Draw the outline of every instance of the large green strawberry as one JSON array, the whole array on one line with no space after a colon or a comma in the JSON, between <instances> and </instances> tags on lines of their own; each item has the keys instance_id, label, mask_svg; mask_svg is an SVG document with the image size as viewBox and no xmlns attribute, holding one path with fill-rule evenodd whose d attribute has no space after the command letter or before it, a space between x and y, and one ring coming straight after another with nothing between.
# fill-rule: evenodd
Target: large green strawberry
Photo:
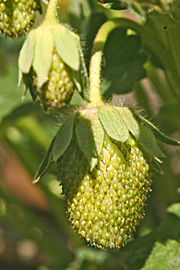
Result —
<instances>
[{"instance_id":1,"label":"large green strawberry","mask_svg":"<svg viewBox=\"0 0 180 270\"><path fill-rule=\"evenodd\" d=\"M40 9L39 1L33 0L28 0L30 1L24 0L0 0L0 31L7 36L12 37L18 37L28 32L34 21L36 16L36 13L37 9Z\"/></svg>"},{"instance_id":2,"label":"large green strawberry","mask_svg":"<svg viewBox=\"0 0 180 270\"><path fill-rule=\"evenodd\" d=\"M179 145L180 143L172 140L163 134L151 123L128 108L102 105L94 108L90 103L86 108L76 111L72 110L69 116L66 115L44 159L36 176L37 180L41 178L50 167L52 163L57 162L58 170L58 178L62 185L63 192L65 196L67 204L67 213L73 229L79 234L86 239L89 244L95 246L102 248L118 248L125 244L135 230L136 226L140 221L143 216L146 203L150 189L151 181L151 177L150 168L152 163L157 161L164 156L158 145L156 137L169 144L175 145Z\"/></svg>"},{"instance_id":3,"label":"large green strawberry","mask_svg":"<svg viewBox=\"0 0 180 270\"><path fill-rule=\"evenodd\" d=\"M126 243L129 238L142 217L144 212L144 208L150 188L151 181L149 171L149 165L143 153L138 144L131 135L125 143L112 141L112 139L106 134L103 142L103 146L101 152L98 162L91 173L85 165L85 161L82 153L75 139L73 139L67 150L58 161L59 175L65 195L67 200L68 216L74 230L83 237L92 245L104 248L118 248Z\"/></svg>"}]
</instances>

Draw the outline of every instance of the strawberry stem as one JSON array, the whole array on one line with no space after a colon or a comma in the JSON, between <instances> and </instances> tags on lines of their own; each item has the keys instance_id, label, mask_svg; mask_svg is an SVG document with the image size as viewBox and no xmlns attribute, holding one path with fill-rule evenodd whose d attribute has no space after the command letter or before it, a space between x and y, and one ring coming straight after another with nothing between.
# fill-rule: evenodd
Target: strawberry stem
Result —
<instances>
[{"instance_id":1,"label":"strawberry stem","mask_svg":"<svg viewBox=\"0 0 180 270\"><path fill-rule=\"evenodd\" d=\"M117 27L117 23L113 21L107 21L107 22L103 24L101 28L99 30L95 38L92 51L90 66L90 76L89 97L90 103L94 105L95 106L104 104L103 103L101 95L100 86L101 64L102 56L104 46L108 36L112 30L116 28Z\"/></svg>"},{"instance_id":2,"label":"strawberry stem","mask_svg":"<svg viewBox=\"0 0 180 270\"><path fill-rule=\"evenodd\" d=\"M45 20L46 21L56 22L57 21L56 18L56 13L57 5L59 1L60 0L50 0L47 8Z\"/></svg>"},{"instance_id":3,"label":"strawberry stem","mask_svg":"<svg viewBox=\"0 0 180 270\"><path fill-rule=\"evenodd\" d=\"M122 18L116 18L118 19L113 19L106 22L102 25L97 34L94 41L93 46L91 57L90 67L89 78L90 82L89 87L89 93L90 107L91 105L95 106L102 105L105 103L103 103L100 89L100 85L101 67L102 55L105 43L110 33L117 27L123 27L130 28L136 31L136 30L140 30L140 25L130 20Z\"/></svg>"}]
</instances>

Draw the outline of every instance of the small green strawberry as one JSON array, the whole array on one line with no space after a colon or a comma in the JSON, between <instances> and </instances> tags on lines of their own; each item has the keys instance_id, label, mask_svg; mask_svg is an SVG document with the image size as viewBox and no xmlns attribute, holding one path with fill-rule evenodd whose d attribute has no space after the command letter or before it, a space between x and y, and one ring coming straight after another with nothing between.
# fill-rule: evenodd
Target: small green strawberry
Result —
<instances>
[{"instance_id":1,"label":"small green strawberry","mask_svg":"<svg viewBox=\"0 0 180 270\"><path fill-rule=\"evenodd\" d=\"M11 37L19 37L28 32L30 29L35 20L36 16L36 11L40 8L39 1L33 0L13 0L15 1L9 0L0 0L0 32L5 35Z\"/></svg>"},{"instance_id":2,"label":"small green strawberry","mask_svg":"<svg viewBox=\"0 0 180 270\"><path fill-rule=\"evenodd\" d=\"M75 90L81 91L80 81L80 56L79 52L80 48L80 42L79 37L66 27L58 22L56 18L51 16L53 14L48 15L51 10L50 7L47 11L45 20L38 28L33 30L29 33L25 42L20 52L19 61L19 70L27 89L29 89L34 101L39 98L45 110L61 107L64 103L68 104Z\"/></svg>"},{"instance_id":3,"label":"small green strawberry","mask_svg":"<svg viewBox=\"0 0 180 270\"><path fill-rule=\"evenodd\" d=\"M49 108L55 108L60 107L65 103L69 103L74 92L75 86L75 85L72 79L71 80L72 74L71 69L64 63L56 51L54 51L52 55L52 61L50 69L49 68L48 80L42 87L38 87L37 84L37 76L35 75L33 76L33 80L32 84L33 84L36 90L38 96L41 101L43 106Z\"/></svg>"}]
</instances>

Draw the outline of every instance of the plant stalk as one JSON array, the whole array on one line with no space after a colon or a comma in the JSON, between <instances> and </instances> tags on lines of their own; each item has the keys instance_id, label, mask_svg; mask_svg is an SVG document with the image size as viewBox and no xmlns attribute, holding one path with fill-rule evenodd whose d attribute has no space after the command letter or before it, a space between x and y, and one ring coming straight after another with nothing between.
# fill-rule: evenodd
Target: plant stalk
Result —
<instances>
[{"instance_id":1,"label":"plant stalk","mask_svg":"<svg viewBox=\"0 0 180 270\"><path fill-rule=\"evenodd\" d=\"M57 21L56 19L56 15L57 5L59 1L60 0L50 0L47 8L45 19L45 21L46 21L50 22L48 21L54 22L52 21Z\"/></svg>"},{"instance_id":2,"label":"plant stalk","mask_svg":"<svg viewBox=\"0 0 180 270\"><path fill-rule=\"evenodd\" d=\"M139 28L139 25L135 23L132 21L126 19L122 20L117 19L113 19L104 23L99 30L95 38L92 51L91 58L90 66L89 79L90 83L89 84L89 94L90 106L97 106L105 104L103 103L100 88L101 67L102 55L105 43L106 42L109 35L115 28L119 26L126 27L131 26L128 28Z\"/></svg>"}]
</instances>

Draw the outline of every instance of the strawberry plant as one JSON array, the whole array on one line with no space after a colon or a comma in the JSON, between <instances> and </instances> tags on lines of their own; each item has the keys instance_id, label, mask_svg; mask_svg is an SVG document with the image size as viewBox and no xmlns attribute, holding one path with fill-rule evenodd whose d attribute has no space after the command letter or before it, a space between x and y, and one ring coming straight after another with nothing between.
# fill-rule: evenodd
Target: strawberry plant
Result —
<instances>
[{"instance_id":1,"label":"strawberry plant","mask_svg":"<svg viewBox=\"0 0 180 270\"><path fill-rule=\"evenodd\" d=\"M179 45L180 5L179 1L139 1L93 0L61 1L55 0L43 1L5 1L0 1L0 24L2 49L2 59L7 54L9 63L7 67L3 61L0 70L3 75L0 79L2 95L0 138L2 142L2 160L6 160L5 153L12 149L35 185L30 184L31 193L20 183L20 190L7 185L6 174L0 174L1 183L0 188L0 214L3 224L12 225L21 236L35 244L44 258L36 261L36 269L144 269L179 269L180 206L179 197L180 116L179 106L180 102L180 64ZM34 192L38 192L39 206L36 202ZM20 90L15 90L18 76ZM21 104L20 95L22 95L25 103ZM13 47L15 59L10 55ZM44 218L38 215L38 211L44 214ZM25 201L32 196L31 203ZM10 37L19 38L12 41Z\"/></svg>"}]
</instances>

